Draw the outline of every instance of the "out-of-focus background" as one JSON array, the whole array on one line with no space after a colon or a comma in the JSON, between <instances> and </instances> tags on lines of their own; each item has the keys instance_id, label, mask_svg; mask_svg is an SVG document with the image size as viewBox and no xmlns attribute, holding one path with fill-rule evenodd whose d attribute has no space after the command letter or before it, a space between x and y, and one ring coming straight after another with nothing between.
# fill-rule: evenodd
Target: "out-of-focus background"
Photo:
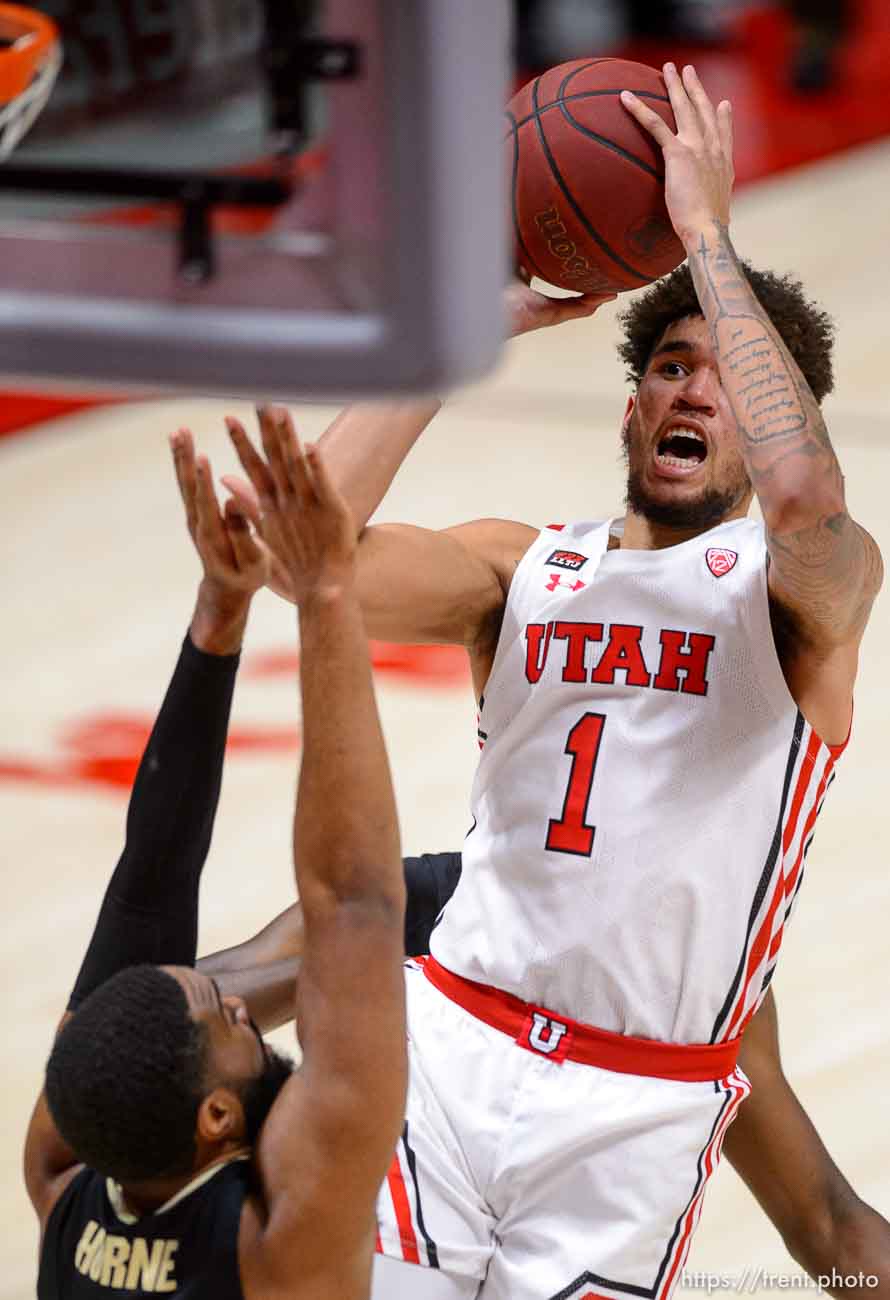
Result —
<instances>
[{"instance_id":1,"label":"out-of-focus background","mask_svg":"<svg viewBox=\"0 0 890 1300\"><path fill-rule=\"evenodd\" d=\"M0 694L0 847L7 884L7 922L2 971L7 988L0 1200L5 1245L0 1300L22 1300L34 1290L36 1234L20 1179L18 1151L56 1020L62 1011L122 839L128 788L190 614L198 569L182 521L164 435L188 424L220 473L235 468L221 425L227 410L251 420L250 406L200 398L95 404L88 394L41 390L0 392L4 681ZM735 102L739 188L732 228L739 251L760 266L795 270L838 323L837 388L825 411L844 468L851 510L890 552L885 486L890 476L890 382L886 363L890 163L890 10L884 0L725 0L516 0L516 82L548 65L584 55L695 62L710 92ZM861 1195L890 1217L890 1151L877 1084L890 1069L890 1027L884 995L890 888L882 821L890 702L883 663L890 622L884 597L865 641L853 737L809 855L807 881L775 983L787 1071L837 1160ZM620 514L623 490L618 431L627 389L615 353L616 307L588 321L529 336L509 346L494 376L453 396L402 472L379 517L440 526L484 514L537 522ZM299 752L294 612L266 593L257 601L236 696L221 809L203 891L202 951L239 941L291 900L289 825ZM476 753L474 707L462 655L457 649L376 646L373 654L408 852L460 847ZM115 95L126 98L129 113L151 115L146 53L169 54L144 27L145 16L166 14L168 36L191 6L123 4L141 15L113 43L103 25L107 4L45 4L70 31L69 58L59 91L72 150L82 132L117 134L138 153L143 136L113 123ZM800 1273L778 1236L731 1171L723 1166L714 1180L688 1266L741 1281L745 1293L766 1295ZM200 141L210 114L226 115L231 133L250 134L258 7L240 0L223 88L209 53L195 139ZM336 407L295 407L298 425L310 438L322 431ZM323 124L301 160L307 171L324 165ZM64 139L36 131L31 156ZM207 22L214 0L193 0Z\"/></svg>"},{"instance_id":2,"label":"out-of-focus background","mask_svg":"<svg viewBox=\"0 0 890 1300\"><path fill-rule=\"evenodd\" d=\"M773 3L750 4L747 0L516 0L518 40L515 54L521 68L546 67L573 57L587 56L595 46L602 53L643 43L693 49L740 53L747 46L748 61L769 65L789 89L812 96L839 87L844 80L851 44L887 8L880 3L863 4L856 0L777 0Z\"/></svg>"}]
</instances>

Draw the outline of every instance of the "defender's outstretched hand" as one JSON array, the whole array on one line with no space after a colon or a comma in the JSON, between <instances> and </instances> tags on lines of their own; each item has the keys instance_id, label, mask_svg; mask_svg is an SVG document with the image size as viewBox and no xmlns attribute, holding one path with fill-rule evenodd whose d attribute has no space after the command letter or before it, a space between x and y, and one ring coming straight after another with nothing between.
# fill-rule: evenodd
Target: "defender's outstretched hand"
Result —
<instances>
[{"instance_id":1,"label":"defender's outstretched hand","mask_svg":"<svg viewBox=\"0 0 890 1300\"><path fill-rule=\"evenodd\" d=\"M180 429L169 438L177 479L185 510L188 530L203 566L205 581L224 595L250 596L268 581L270 565L269 551L252 532L246 515L234 499L227 499L223 513L218 502L207 457L195 455L193 437L188 429Z\"/></svg>"},{"instance_id":2,"label":"defender's outstretched hand","mask_svg":"<svg viewBox=\"0 0 890 1300\"><path fill-rule=\"evenodd\" d=\"M302 447L287 409L265 406L258 411L264 460L240 423L232 418L226 422L242 466L256 494L258 515L264 538L287 576L291 598L299 605L311 598L333 599L352 578L357 542L355 525L346 502L330 480L318 446Z\"/></svg>"},{"instance_id":3,"label":"defender's outstretched hand","mask_svg":"<svg viewBox=\"0 0 890 1300\"><path fill-rule=\"evenodd\" d=\"M677 126L676 134L640 99L628 90L621 93L622 103L639 124L652 135L663 151L665 159L665 187L667 207L676 233L688 248L702 231L716 221L725 227L729 225L731 194L734 180L732 110L728 100L721 101L715 109L692 66L686 66L681 77L673 63L667 63L663 71Z\"/></svg>"},{"instance_id":4,"label":"defender's outstretched hand","mask_svg":"<svg viewBox=\"0 0 890 1300\"><path fill-rule=\"evenodd\" d=\"M222 512L214 489L209 462L205 456L196 457L191 432L182 428L170 437L176 475L185 510L188 529L201 561L203 573L190 630L191 639L197 648L207 653L225 655L236 653L240 648L253 594L269 581L272 566L269 550L252 529L247 516L236 501L228 499Z\"/></svg>"}]
</instances>

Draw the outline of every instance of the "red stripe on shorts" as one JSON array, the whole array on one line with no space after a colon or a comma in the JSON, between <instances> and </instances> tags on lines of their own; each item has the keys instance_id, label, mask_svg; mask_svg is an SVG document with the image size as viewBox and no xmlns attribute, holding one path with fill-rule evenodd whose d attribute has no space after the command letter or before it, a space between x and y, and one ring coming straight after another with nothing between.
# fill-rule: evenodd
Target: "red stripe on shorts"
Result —
<instances>
[{"instance_id":1,"label":"red stripe on shorts","mask_svg":"<svg viewBox=\"0 0 890 1300\"><path fill-rule=\"evenodd\" d=\"M665 1300L671 1293L676 1275L683 1264L688 1253L694 1229L700 1216L703 1197L707 1182L715 1166L714 1155L718 1157L726 1131L746 1091L744 1085L731 1079L727 1081L732 1097L712 1138L706 1147L703 1156L705 1176L685 1215L682 1235L674 1257L674 1261L664 1285L659 1294L658 1300Z\"/></svg>"},{"instance_id":2,"label":"red stripe on shorts","mask_svg":"<svg viewBox=\"0 0 890 1300\"><path fill-rule=\"evenodd\" d=\"M420 1263L420 1257L412 1221L412 1216L410 1204L398 1157L398 1151L393 1158L387 1178L389 1188L393 1203L404 1260L410 1263Z\"/></svg>"}]
</instances>

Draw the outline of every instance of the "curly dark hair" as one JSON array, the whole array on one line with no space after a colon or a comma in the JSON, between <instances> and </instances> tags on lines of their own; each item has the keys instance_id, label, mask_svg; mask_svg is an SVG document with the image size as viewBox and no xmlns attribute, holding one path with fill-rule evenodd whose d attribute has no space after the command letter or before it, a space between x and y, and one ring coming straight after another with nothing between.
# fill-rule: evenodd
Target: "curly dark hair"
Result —
<instances>
[{"instance_id":1,"label":"curly dark hair","mask_svg":"<svg viewBox=\"0 0 890 1300\"><path fill-rule=\"evenodd\" d=\"M191 1015L184 991L173 977L155 965L136 965L119 972L92 993L58 1035L47 1064L45 1084L48 1106L59 1132L81 1160L95 1170L118 1181L136 1181L188 1173L194 1161L196 1116L204 1093L208 1051L207 1032Z\"/></svg>"},{"instance_id":2,"label":"curly dark hair","mask_svg":"<svg viewBox=\"0 0 890 1300\"><path fill-rule=\"evenodd\" d=\"M756 296L797 363L818 403L833 389L832 353L835 328L830 316L807 298L800 281L791 275L757 270L743 260L742 268ZM626 337L617 350L626 367L628 379L638 387L652 354L666 329L679 319L703 315L688 264L683 264L669 275L656 282L618 317Z\"/></svg>"}]
</instances>

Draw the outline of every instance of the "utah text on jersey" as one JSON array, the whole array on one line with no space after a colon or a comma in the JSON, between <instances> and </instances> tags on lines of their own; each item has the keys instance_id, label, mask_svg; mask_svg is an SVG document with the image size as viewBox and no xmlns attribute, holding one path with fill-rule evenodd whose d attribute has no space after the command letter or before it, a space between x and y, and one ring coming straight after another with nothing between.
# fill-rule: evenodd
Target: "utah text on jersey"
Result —
<instances>
[{"instance_id":1,"label":"utah text on jersey","mask_svg":"<svg viewBox=\"0 0 890 1300\"><path fill-rule=\"evenodd\" d=\"M717 640L714 635L673 629L662 629L659 634L660 654L654 676L646 661L641 643L644 632L643 626L618 623L607 625L596 622L573 622L559 620L546 623L529 623L525 629L526 651L525 674L529 683L535 685L540 679L552 653L561 655L561 681L568 683L592 682L603 685L616 685L616 674L623 674L619 684L705 696L708 689L708 664ZM602 647L589 669L587 646L591 643ZM554 641L562 643L558 650L551 648Z\"/></svg>"}]
</instances>

